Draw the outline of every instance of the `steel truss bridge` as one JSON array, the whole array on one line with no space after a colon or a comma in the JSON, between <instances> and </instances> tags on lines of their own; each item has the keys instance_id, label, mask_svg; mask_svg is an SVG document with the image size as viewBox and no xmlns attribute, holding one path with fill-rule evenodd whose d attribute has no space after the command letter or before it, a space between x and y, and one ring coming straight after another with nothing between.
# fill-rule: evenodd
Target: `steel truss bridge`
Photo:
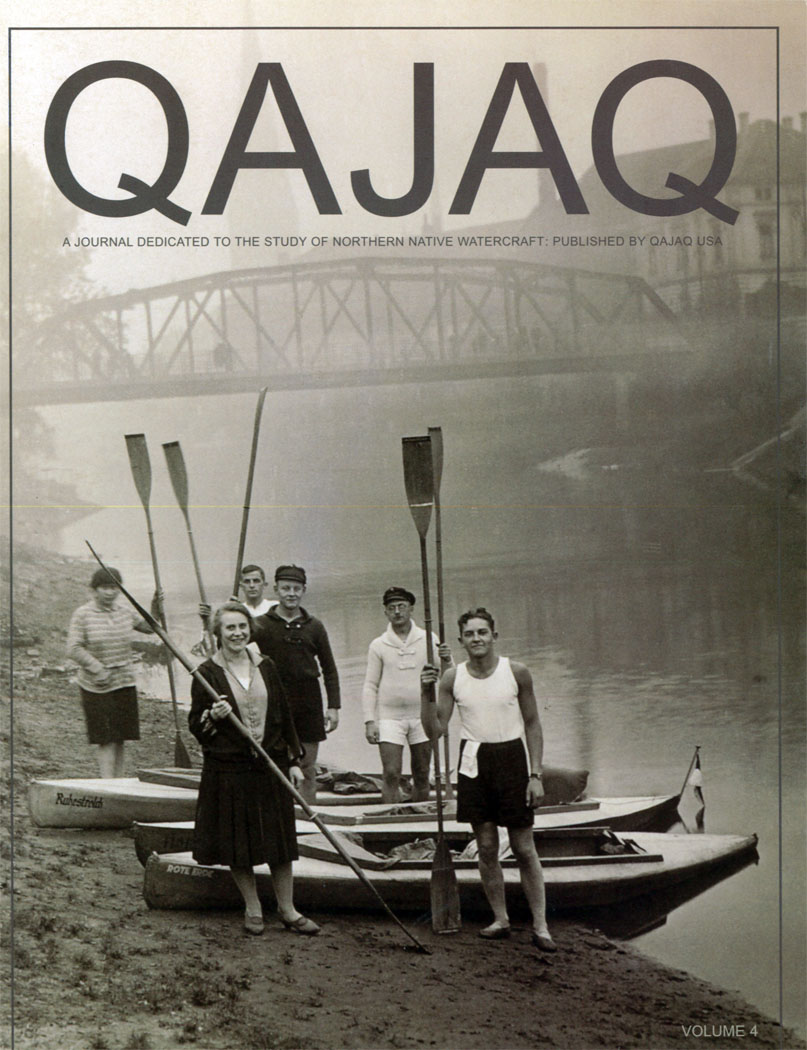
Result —
<instances>
[{"instance_id":1,"label":"steel truss bridge","mask_svg":"<svg viewBox=\"0 0 807 1050\"><path fill-rule=\"evenodd\" d=\"M641 278L557 267L518 260L356 257L345 259L229 271L74 304L14 342L14 403L19 404L82 402L250 391L262 386L277 390L544 374L657 370L675 356L691 352L671 310Z\"/></svg>"}]
</instances>

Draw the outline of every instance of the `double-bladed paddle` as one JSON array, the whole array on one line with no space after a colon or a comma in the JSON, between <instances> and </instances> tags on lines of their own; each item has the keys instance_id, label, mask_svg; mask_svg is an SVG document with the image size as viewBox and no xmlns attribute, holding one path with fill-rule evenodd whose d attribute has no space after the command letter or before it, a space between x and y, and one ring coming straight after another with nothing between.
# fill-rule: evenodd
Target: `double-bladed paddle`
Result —
<instances>
[{"instance_id":1,"label":"double-bladed paddle","mask_svg":"<svg viewBox=\"0 0 807 1050\"><path fill-rule=\"evenodd\" d=\"M424 605L424 624L426 632L427 659L430 664L434 663L426 538L429 526L435 491L433 455L429 436L402 438L402 445L405 488L411 513L419 535ZM438 828L437 847L431 873L430 888L432 927L436 933L457 932L460 928L460 908L456 875L447 841L444 836L439 745L439 737L433 744ZM436 702L435 688L432 684L430 702Z\"/></svg>"},{"instance_id":2,"label":"double-bladed paddle","mask_svg":"<svg viewBox=\"0 0 807 1050\"><path fill-rule=\"evenodd\" d=\"M428 435L431 441L434 481L435 540L438 611L438 636L441 644L445 644L444 598L442 557L442 540L441 517L440 488L443 464L443 448L442 431L440 427L428 427ZM444 747L444 759L446 775L446 801L453 801L453 790L450 773L450 746L448 730L446 729L443 739Z\"/></svg>"},{"instance_id":3,"label":"double-bladed paddle","mask_svg":"<svg viewBox=\"0 0 807 1050\"><path fill-rule=\"evenodd\" d=\"M167 467L175 495L186 524L187 533L201 602L207 605L207 600L203 583L189 516L189 493L187 472L181 448L178 441L163 443ZM204 643L205 651L211 655L215 650L210 633L209 624L204 619Z\"/></svg>"},{"instance_id":4,"label":"double-bladed paddle","mask_svg":"<svg viewBox=\"0 0 807 1050\"><path fill-rule=\"evenodd\" d=\"M141 434L130 434L125 437L133 477L145 514L155 584L159 597L159 610L161 625L165 629L165 620L160 579L149 504L151 489L151 466L145 436ZM192 762L180 734L175 680L172 659L169 651L167 662L167 669L175 726L175 740L174 765L183 768L191 768ZM145 618L153 626L153 619L150 615Z\"/></svg>"},{"instance_id":5,"label":"double-bladed paddle","mask_svg":"<svg viewBox=\"0 0 807 1050\"><path fill-rule=\"evenodd\" d=\"M232 712L226 717L240 734L245 738L275 776L359 878L378 900L385 911L422 953L431 954L429 950L409 931L387 905L377 889L328 827L312 809L303 797L266 752L255 740L240 720ZM109 571L89 542L85 540L92 554L116 586L151 627L177 659L215 701L221 699L213 687L199 672L194 662L176 646L165 630L136 600L127 590Z\"/></svg>"},{"instance_id":6,"label":"double-bladed paddle","mask_svg":"<svg viewBox=\"0 0 807 1050\"><path fill-rule=\"evenodd\" d=\"M268 388L264 387L260 390L255 410L252 441L246 488L236 563L232 595L237 598L239 593L240 579L243 561L247 530L255 465L257 454L260 425L264 402Z\"/></svg>"}]
</instances>

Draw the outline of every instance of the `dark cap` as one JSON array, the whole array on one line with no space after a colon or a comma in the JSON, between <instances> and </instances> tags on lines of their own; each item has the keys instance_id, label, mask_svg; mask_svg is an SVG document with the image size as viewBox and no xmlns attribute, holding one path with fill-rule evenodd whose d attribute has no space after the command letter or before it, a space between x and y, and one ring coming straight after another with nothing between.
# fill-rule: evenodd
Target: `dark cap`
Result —
<instances>
[{"instance_id":1,"label":"dark cap","mask_svg":"<svg viewBox=\"0 0 807 1050\"><path fill-rule=\"evenodd\" d=\"M283 565L276 568L274 576L275 582L282 580L289 580L306 585L307 581L305 570L301 567L294 565Z\"/></svg>"},{"instance_id":2,"label":"dark cap","mask_svg":"<svg viewBox=\"0 0 807 1050\"><path fill-rule=\"evenodd\" d=\"M382 600L384 606L393 601L404 601L413 606L416 601L415 596L409 591L401 587L394 586L387 589L384 593Z\"/></svg>"}]
</instances>

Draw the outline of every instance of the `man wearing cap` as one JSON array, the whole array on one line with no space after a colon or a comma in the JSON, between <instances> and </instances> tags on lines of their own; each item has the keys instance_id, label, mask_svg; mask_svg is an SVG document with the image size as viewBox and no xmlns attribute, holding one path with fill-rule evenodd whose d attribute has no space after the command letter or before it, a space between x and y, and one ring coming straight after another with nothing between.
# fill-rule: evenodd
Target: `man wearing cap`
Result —
<instances>
[{"instance_id":1,"label":"man wearing cap","mask_svg":"<svg viewBox=\"0 0 807 1050\"><path fill-rule=\"evenodd\" d=\"M279 603L266 613L253 619L254 639L262 653L273 660L290 702L294 723L304 753L299 765L305 777L300 792L309 804L316 803L316 762L319 743L338 726L341 703L338 673L327 633L322 622L308 613L300 604L307 582L305 570L297 565L281 565L276 569L274 588ZM327 697L327 714L323 717L323 704L319 679L322 675Z\"/></svg>"},{"instance_id":2,"label":"man wearing cap","mask_svg":"<svg viewBox=\"0 0 807 1050\"><path fill-rule=\"evenodd\" d=\"M431 744L420 721L420 672L427 660L426 632L411 619L416 597L405 588L393 586L385 590L382 601L388 622L386 631L372 641L369 647L366 673L362 693L362 702L366 739L379 747L383 773L382 800L393 804L401 800L400 785L404 744L409 743L413 786L413 802L429 798L429 773ZM443 671L452 665L451 650L433 635L433 644L439 653Z\"/></svg>"},{"instance_id":3,"label":"man wearing cap","mask_svg":"<svg viewBox=\"0 0 807 1050\"><path fill-rule=\"evenodd\" d=\"M534 811L544 798L542 761L543 738L532 678L527 666L496 654L497 633L492 615L484 608L476 608L459 616L460 642L469 658L441 675L434 665L425 665L421 673L422 696L421 717L427 734L435 741L445 732L456 705L462 724L457 799L457 821L471 823L478 849L478 866L483 887L495 920L479 932L484 939L501 939L511 935L503 876L499 858L499 826L507 829L510 846L518 864L521 884L533 916L532 942L540 951L553 952L556 948L547 926L543 874L533 838ZM432 703L439 678L439 699Z\"/></svg>"}]
</instances>

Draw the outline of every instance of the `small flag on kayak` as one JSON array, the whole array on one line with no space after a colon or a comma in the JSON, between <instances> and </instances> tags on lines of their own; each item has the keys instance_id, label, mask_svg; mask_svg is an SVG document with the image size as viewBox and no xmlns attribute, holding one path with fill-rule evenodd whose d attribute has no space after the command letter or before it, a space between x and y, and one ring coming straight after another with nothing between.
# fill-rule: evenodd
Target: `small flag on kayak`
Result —
<instances>
[{"instance_id":1,"label":"small flag on kayak","mask_svg":"<svg viewBox=\"0 0 807 1050\"><path fill-rule=\"evenodd\" d=\"M704 829L705 800L703 792L703 777L700 759L699 751L697 748L691 773L688 780L689 785L692 787L694 797L700 805L700 807L695 816L696 828L701 833Z\"/></svg>"},{"instance_id":2,"label":"small flag on kayak","mask_svg":"<svg viewBox=\"0 0 807 1050\"><path fill-rule=\"evenodd\" d=\"M703 776L701 766L699 751L695 757L693 769L689 779L689 782L693 789L693 793L700 803L705 807L705 801L702 790L703 786Z\"/></svg>"}]
</instances>

